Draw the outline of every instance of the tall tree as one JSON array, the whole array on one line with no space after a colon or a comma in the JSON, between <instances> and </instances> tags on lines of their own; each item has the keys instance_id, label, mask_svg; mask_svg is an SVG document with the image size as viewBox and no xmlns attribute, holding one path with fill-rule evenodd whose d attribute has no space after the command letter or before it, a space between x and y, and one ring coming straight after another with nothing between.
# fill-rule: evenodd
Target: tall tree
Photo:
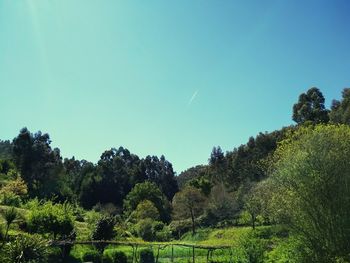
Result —
<instances>
[{"instance_id":1,"label":"tall tree","mask_svg":"<svg viewBox=\"0 0 350 263\"><path fill-rule=\"evenodd\" d=\"M301 94L297 103L293 107L293 119L296 123L301 124L307 121L314 123L327 123L329 120L328 111L325 107L324 102L325 104L325 99L321 91L317 87L313 87L306 92Z\"/></svg>"},{"instance_id":2,"label":"tall tree","mask_svg":"<svg viewBox=\"0 0 350 263\"><path fill-rule=\"evenodd\" d=\"M141 174L142 172L141 178L144 180L148 180L155 183L161 190L166 197L171 201L174 195L178 190L178 187L172 165L169 161L167 161L163 155L159 158L156 156L148 156L141 161Z\"/></svg>"},{"instance_id":3,"label":"tall tree","mask_svg":"<svg viewBox=\"0 0 350 263\"><path fill-rule=\"evenodd\" d=\"M330 115L330 120L333 124L334 123L350 124L350 88L345 88L342 92L342 99L341 101L335 100L332 101L331 111L329 115Z\"/></svg>"},{"instance_id":4,"label":"tall tree","mask_svg":"<svg viewBox=\"0 0 350 263\"><path fill-rule=\"evenodd\" d=\"M21 175L28 187L29 193L31 196L46 197L53 196L59 192L59 185L57 184L62 171L62 162L59 149L58 148L52 149L50 145L51 141L48 134L42 134L40 131L34 134L30 133L27 128L23 128L17 137L13 141L13 153L15 162L20 171Z\"/></svg>"},{"instance_id":5,"label":"tall tree","mask_svg":"<svg viewBox=\"0 0 350 263\"><path fill-rule=\"evenodd\" d=\"M227 160L220 146L216 147L213 147L209 160L209 162L211 173L211 178L213 183L219 183L222 185L224 184L225 178Z\"/></svg>"}]
</instances>

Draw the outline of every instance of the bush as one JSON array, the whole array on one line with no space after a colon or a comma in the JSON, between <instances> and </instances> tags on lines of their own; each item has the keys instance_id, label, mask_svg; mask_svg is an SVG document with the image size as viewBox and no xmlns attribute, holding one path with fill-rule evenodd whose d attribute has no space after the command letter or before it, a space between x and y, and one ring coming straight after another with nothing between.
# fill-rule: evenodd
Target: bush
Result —
<instances>
[{"instance_id":1,"label":"bush","mask_svg":"<svg viewBox=\"0 0 350 263\"><path fill-rule=\"evenodd\" d=\"M147 218L147 219L140 220L136 226L136 230L139 237L146 241L153 241L155 237L152 226L153 222L151 219Z\"/></svg>"},{"instance_id":2,"label":"bush","mask_svg":"<svg viewBox=\"0 0 350 263\"><path fill-rule=\"evenodd\" d=\"M260 239L260 238L256 236L255 232L252 232L247 235L242 237L239 243L239 249L244 252L243 253L244 257L247 262L254 263L262 263L264 260L264 254L268 247L267 246L267 240Z\"/></svg>"},{"instance_id":3,"label":"bush","mask_svg":"<svg viewBox=\"0 0 350 263\"><path fill-rule=\"evenodd\" d=\"M303 262L303 258L305 258L305 249L304 249L302 244L296 239L292 237L288 239L279 243L273 250L268 253L267 254L266 262L269 263L294 263Z\"/></svg>"},{"instance_id":4,"label":"bush","mask_svg":"<svg viewBox=\"0 0 350 263\"><path fill-rule=\"evenodd\" d=\"M155 241L161 241L163 242L171 240L172 236L172 234L169 227L164 225L164 223L158 221L154 221L152 225L152 229Z\"/></svg>"},{"instance_id":5,"label":"bush","mask_svg":"<svg viewBox=\"0 0 350 263\"><path fill-rule=\"evenodd\" d=\"M1 255L0 261L3 263L15 263L13 262L20 263L47 263L48 251L48 247L46 242L38 235L21 234L16 237L16 239L6 244L3 248L3 252Z\"/></svg>"},{"instance_id":6,"label":"bush","mask_svg":"<svg viewBox=\"0 0 350 263\"><path fill-rule=\"evenodd\" d=\"M114 236L114 231L113 231L115 223L115 218L111 216L102 216L96 223L94 228L92 232L92 237L91 235L92 240L111 240ZM102 252L105 246L105 244L96 244L95 246Z\"/></svg>"},{"instance_id":7,"label":"bush","mask_svg":"<svg viewBox=\"0 0 350 263\"><path fill-rule=\"evenodd\" d=\"M103 254L103 263L127 263L127 257L125 253L124 252L112 249L110 250L105 250Z\"/></svg>"},{"instance_id":8,"label":"bush","mask_svg":"<svg viewBox=\"0 0 350 263\"><path fill-rule=\"evenodd\" d=\"M173 220L169 225L169 229L174 237L180 239L182 235L190 230L191 230L191 221L189 220Z\"/></svg>"},{"instance_id":9,"label":"bush","mask_svg":"<svg viewBox=\"0 0 350 263\"><path fill-rule=\"evenodd\" d=\"M27 223L29 231L36 233L45 234L51 234L55 239L58 235L62 238L66 238L71 235L74 229L74 221L73 212L71 208L68 204L54 204L51 202L47 202L42 205L40 205L34 208L33 209L30 214Z\"/></svg>"},{"instance_id":10,"label":"bush","mask_svg":"<svg viewBox=\"0 0 350 263\"><path fill-rule=\"evenodd\" d=\"M155 261L153 251L150 249L143 249L145 250L141 250L140 255L140 263L154 263Z\"/></svg>"},{"instance_id":11,"label":"bush","mask_svg":"<svg viewBox=\"0 0 350 263\"><path fill-rule=\"evenodd\" d=\"M81 260L84 262L89 262L98 263L102 262L100 253L96 250L87 250L89 251L84 251L82 255Z\"/></svg>"},{"instance_id":12,"label":"bush","mask_svg":"<svg viewBox=\"0 0 350 263\"><path fill-rule=\"evenodd\" d=\"M15 194L11 192L6 192L2 193L0 204L8 206L20 207L22 203L21 197L20 196Z\"/></svg>"}]
</instances>

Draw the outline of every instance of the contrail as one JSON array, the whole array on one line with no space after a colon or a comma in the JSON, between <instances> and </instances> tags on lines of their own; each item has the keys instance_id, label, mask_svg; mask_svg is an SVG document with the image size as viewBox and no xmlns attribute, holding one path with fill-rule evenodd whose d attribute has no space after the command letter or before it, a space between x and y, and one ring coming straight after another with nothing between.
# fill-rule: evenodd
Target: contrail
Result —
<instances>
[{"instance_id":1,"label":"contrail","mask_svg":"<svg viewBox=\"0 0 350 263\"><path fill-rule=\"evenodd\" d=\"M196 90L193 94L188 103L188 106L192 104L192 103L196 97L198 93L198 90Z\"/></svg>"}]
</instances>

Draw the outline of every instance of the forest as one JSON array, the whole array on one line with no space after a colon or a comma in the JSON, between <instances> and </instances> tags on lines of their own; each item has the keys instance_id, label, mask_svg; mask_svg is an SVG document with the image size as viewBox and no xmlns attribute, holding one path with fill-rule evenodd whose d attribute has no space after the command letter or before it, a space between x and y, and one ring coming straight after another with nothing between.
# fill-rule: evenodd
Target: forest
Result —
<instances>
[{"instance_id":1,"label":"forest","mask_svg":"<svg viewBox=\"0 0 350 263\"><path fill-rule=\"evenodd\" d=\"M164 155L140 157L122 146L108 149L102 153L97 163L73 158L62 158L59 148L52 148L50 134L39 131L31 131L24 127L12 140L0 140L0 262L7 263L69 263L92 262L98 263L211 262L271 262L288 263L298 262L343 263L350 261L350 88L343 89L341 100L333 100L330 107L325 106L325 97L318 88L314 87L299 95L291 111L291 117L295 124L270 132L262 132L248 139L247 143L226 152L216 145L208 155L208 163L189 168L179 174L175 173L172 164Z\"/></svg>"}]
</instances>

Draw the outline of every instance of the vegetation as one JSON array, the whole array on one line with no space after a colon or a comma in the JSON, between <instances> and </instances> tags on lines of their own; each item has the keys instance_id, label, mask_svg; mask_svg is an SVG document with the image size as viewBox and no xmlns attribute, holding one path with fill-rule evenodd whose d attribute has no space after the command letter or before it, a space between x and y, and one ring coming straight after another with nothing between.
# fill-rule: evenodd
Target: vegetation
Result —
<instances>
[{"instance_id":1,"label":"vegetation","mask_svg":"<svg viewBox=\"0 0 350 263\"><path fill-rule=\"evenodd\" d=\"M293 108L292 118L297 124L269 133L260 133L255 137L250 137L247 143L224 153L219 146L214 147L208 158L208 164L193 167L176 176L171 164L164 156L148 156L141 158L122 147L109 149L103 152L97 164L73 158L62 159L59 148L51 148L51 139L47 133L32 133L24 127L12 141L0 141L0 262L51 262L74 263L87 261L100 262L164 262L190 262L195 256L196 262L350 262L350 187L350 116L349 89L344 89L341 101L333 101L330 110L325 107L325 99L319 89L311 88L300 96Z\"/></svg>"}]
</instances>

